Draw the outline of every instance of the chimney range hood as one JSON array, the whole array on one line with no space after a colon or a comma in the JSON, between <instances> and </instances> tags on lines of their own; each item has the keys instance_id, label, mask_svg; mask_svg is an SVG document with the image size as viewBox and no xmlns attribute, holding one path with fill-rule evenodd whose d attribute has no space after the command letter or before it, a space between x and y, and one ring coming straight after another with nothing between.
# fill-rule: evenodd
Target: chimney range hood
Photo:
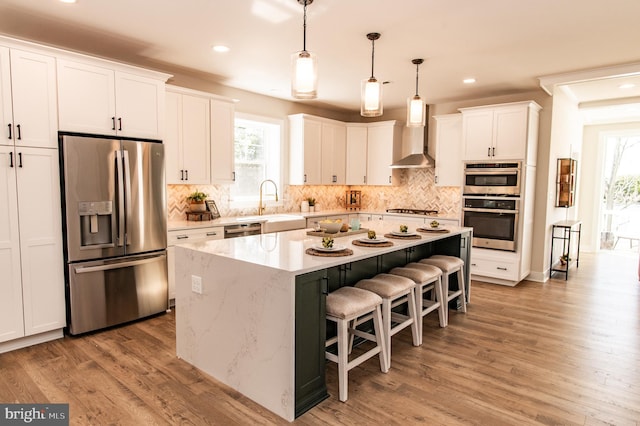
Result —
<instances>
[{"instance_id":1,"label":"chimney range hood","mask_svg":"<svg viewBox=\"0 0 640 426\"><path fill-rule=\"evenodd\" d=\"M427 146L426 127L419 127L409 128L405 127L403 134L403 152L408 152L408 155L390 165L391 168L431 168L435 166L435 161L427 153Z\"/></svg>"}]
</instances>

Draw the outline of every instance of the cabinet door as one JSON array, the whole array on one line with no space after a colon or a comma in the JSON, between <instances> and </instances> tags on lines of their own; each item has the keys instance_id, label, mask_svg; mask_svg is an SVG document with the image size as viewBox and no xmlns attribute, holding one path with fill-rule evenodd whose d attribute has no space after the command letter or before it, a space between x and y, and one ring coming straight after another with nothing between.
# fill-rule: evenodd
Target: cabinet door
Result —
<instances>
[{"instance_id":1,"label":"cabinet door","mask_svg":"<svg viewBox=\"0 0 640 426\"><path fill-rule=\"evenodd\" d=\"M14 136L15 146L25 146L51 148L57 148L58 143L57 136L57 103L55 70L55 58L48 56L12 49L10 53L11 57L11 64Z\"/></svg>"},{"instance_id":2,"label":"cabinet door","mask_svg":"<svg viewBox=\"0 0 640 426\"><path fill-rule=\"evenodd\" d=\"M53 149L29 148L16 148L16 152L22 157L22 167L17 168L18 208L20 216L20 237L25 335L31 335L65 327L65 297L63 267L62 240L58 161L58 151Z\"/></svg>"},{"instance_id":3,"label":"cabinet door","mask_svg":"<svg viewBox=\"0 0 640 426\"><path fill-rule=\"evenodd\" d=\"M156 139L161 139L163 135L164 93L164 82L151 78L115 71L115 96L117 120L117 131L119 135L133 137Z\"/></svg>"},{"instance_id":4,"label":"cabinet door","mask_svg":"<svg viewBox=\"0 0 640 426\"><path fill-rule=\"evenodd\" d=\"M493 136L493 110L468 111L462 112L462 126L464 151L463 158L467 161L482 161L491 159L491 152Z\"/></svg>"},{"instance_id":5,"label":"cabinet door","mask_svg":"<svg viewBox=\"0 0 640 426\"><path fill-rule=\"evenodd\" d=\"M394 160L394 130L393 126L370 126L368 130L367 159L367 185L392 185L392 170L390 167Z\"/></svg>"},{"instance_id":6,"label":"cabinet door","mask_svg":"<svg viewBox=\"0 0 640 426\"><path fill-rule=\"evenodd\" d=\"M11 133L12 138L9 140L9 126L13 127L13 121L11 97L11 75L9 49L0 46L0 118L2 127L2 131L0 135L0 145L13 145L13 130Z\"/></svg>"},{"instance_id":7,"label":"cabinet door","mask_svg":"<svg viewBox=\"0 0 640 426\"><path fill-rule=\"evenodd\" d=\"M295 299L295 413L296 417L303 413L327 397L327 393L325 381L325 368L326 310L327 274L325 270L296 276Z\"/></svg>"},{"instance_id":8,"label":"cabinet door","mask_svg":"<svg viewBox=\"0 0 640 426\"><path fill-rule=\"evenodd\" d=\"M181 114L182 128L182 156L183 162L182 167L185 171L185 181L181 183L196 184L209 184L211 180L210 145L210 118L209 99L202 97L186 95L182 95L182 110Z\"/></svg>"},{"instance_id":9,"label":"cabinet door","mask_svg":"<svg viewBox=\"0 0 640 426\"><path fill-rule=\"evenodd\" d=\"M292 185L305 185L303 184L317 185L321 184L321 138L322 126L321 122L300 115L290 116L290 174L289 178Z\"/></svg>"},{"instance_id":10,"label":"cabinet door","mask_svg":"<svg viewBox=\"0 0 640 426\"><path fill-rule=\"evenodd\" d=\"M168 184L184 184L184 175L182 153L182 142L181 138L182 132L182 122L181 118L182 104L182 95L171 92L167 92L165 96L165 137L163 141L165 148L165 156L166 180Z\"/></svg>"},{"instance_id":11,"label":"cabinet door","mask_svg":"<svg viewBox=\"0 0 640 426\"><path fill-rule=\"evenodd\" d=\"M440 116L435 117L436 121L436 148L435 181L436 186L462 186L463 169L462 158L462 118L460 113Z\"/></svg>"},{"instance_id":12,"label":"cabinet door","mask_svg":"<svg viewBox=\"0 0 640 426\"><path fill-rule=\"evenodd\" d=\"M493 158L500 160L520 160L525 158L527 141L527 126L528 110L526 106L513 106L511 107L497 108L494 113L494 144L492 150Z\"/></svg>"},{"instance_id":13,"label":"cabinet door","mask_svg":"<svg viewBox=\"0 0 640 426\"><path fill-rule=\"evenodd\" d=\"M211 174L212 182L217 183L230 183L234 181L235 159L234 145L235 113L235 107L233 103L214 100L211 100L211 115L210 119L211 125Z\"/></svg>"},{"instance_id":14,"label":"cabinet door","mask_svg":"<svg viewBox=\"0 0 640 426\"><path fill-rule=\"evenodd\" d=\"M13 147L0 146L0 269L2 276L0 280L0 342L11 340L24 336L22 291L20 267L20 252L18 215L16 187L16 164Z\"/></svg>"},{"instance_id":15,"label":"cabinet door","mask_svg":"<svg viewBox=\"0 0 640 426\"><path fill-rule=\"evenodd\" d=\"M322 123L321 148L321 184L345 184L345 178L346 144L346 127L340 125L328 123Z\"/></svg>"},{"instance_id":16,"label":"cabinet door","mask_svg":"<svg viewBox=\"0 0 640 426\"><path fill-rule=\"evenodd\" d=\"M346 185L363 185L367 183L367 134L368 132L366 127L357 127L347 126L346 133L347 133L346 152Z\"/></svg>"},{"instance_id":17,"label":"cabinet door","mask_svg":"<svg viewBox=\"0 0 640 426\"><path fill-rule=\"evenodd\" d=\"M59 124L60 130L109 135L116 135L116 128L115 87L114 72L110 69L82 63L58 59L57 63L58 75L58 102Z\"/></svg>"}]
</instances>

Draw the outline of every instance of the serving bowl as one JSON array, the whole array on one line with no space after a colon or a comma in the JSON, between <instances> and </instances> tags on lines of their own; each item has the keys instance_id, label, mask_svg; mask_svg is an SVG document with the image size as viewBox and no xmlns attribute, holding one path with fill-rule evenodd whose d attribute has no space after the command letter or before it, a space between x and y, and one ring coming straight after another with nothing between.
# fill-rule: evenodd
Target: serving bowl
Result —
<instances>
[{"instance_id":1,"label":"serving bowl","mask_svg":"<svg viewBox=\"0 0 640 426\"><path fill-rule=\"evenodd\" d=\"M342 226L342 220L323 220L318 222L319 227L324 230L325 230L326 233L331 233L331 234L339 232Z\"/></svg>"}]
</instances>

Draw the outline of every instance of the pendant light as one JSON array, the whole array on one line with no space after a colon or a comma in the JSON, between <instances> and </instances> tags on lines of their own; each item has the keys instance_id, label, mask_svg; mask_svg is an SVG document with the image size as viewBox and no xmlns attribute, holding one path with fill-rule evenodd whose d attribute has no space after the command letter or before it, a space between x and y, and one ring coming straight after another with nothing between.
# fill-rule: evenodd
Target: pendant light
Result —
<instances>
[{"instance_id":1,"label":"pendant light","mask_svg":"<svg viewBox=\"0 0 640 426\"><path fill-rule=\"evenodd\" d=\"M424 127L426 120L426 110L424 102L418 93L418 73L419 65L423 63L423 59L413 59L412 62L416 67L416 91L414 96L407 98L407 116L406 127Z\"/></svg>"},{"instance_id":2,"label":"pendant light","mask_svg":"<svg viewBox=\"0 0 640 426\"><path fill-rule=\"evenodd\" d=\"M380 38L380 33L370 33L366 36L372 43L371 77L367 79L362 80L361 85L361 116L368 117L375 117L383 115L382 94L382 83L377 80L374 76L374 42Z\"/></svg>"},{"instance_id":3,"label":"pendant light","mask_svg":"<svg viewBox=\"0 0 640 426\"><path fill-rule=\"evenodd\" d=\"M306 50L306 15L307 5L311 4L314 0L298 0L299 3L304 5L303 36L303 50L292 55L292 69L291 92L292 97L299 99L313 99L317 98L317 56Z\"/></svg>"}]
</instances>

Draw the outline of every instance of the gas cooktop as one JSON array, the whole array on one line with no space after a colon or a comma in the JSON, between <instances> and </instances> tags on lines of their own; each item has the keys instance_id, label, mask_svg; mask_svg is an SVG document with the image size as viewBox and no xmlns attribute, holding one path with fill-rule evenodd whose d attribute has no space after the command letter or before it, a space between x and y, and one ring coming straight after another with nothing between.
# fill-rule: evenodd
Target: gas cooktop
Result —
<instances>
[{"instance_id":1,"label":"gas cooktop","mask_svg":"<svg viewBox=\"0 0 640 426\"><path fill-rule=\"evenodd\" d=\"M391 213L416 214L419 215L437 215L439 211L435 210L430 210L412 209L398 208L396 209L387 209L386 212Z\"/></svg>"}]
</instances>

